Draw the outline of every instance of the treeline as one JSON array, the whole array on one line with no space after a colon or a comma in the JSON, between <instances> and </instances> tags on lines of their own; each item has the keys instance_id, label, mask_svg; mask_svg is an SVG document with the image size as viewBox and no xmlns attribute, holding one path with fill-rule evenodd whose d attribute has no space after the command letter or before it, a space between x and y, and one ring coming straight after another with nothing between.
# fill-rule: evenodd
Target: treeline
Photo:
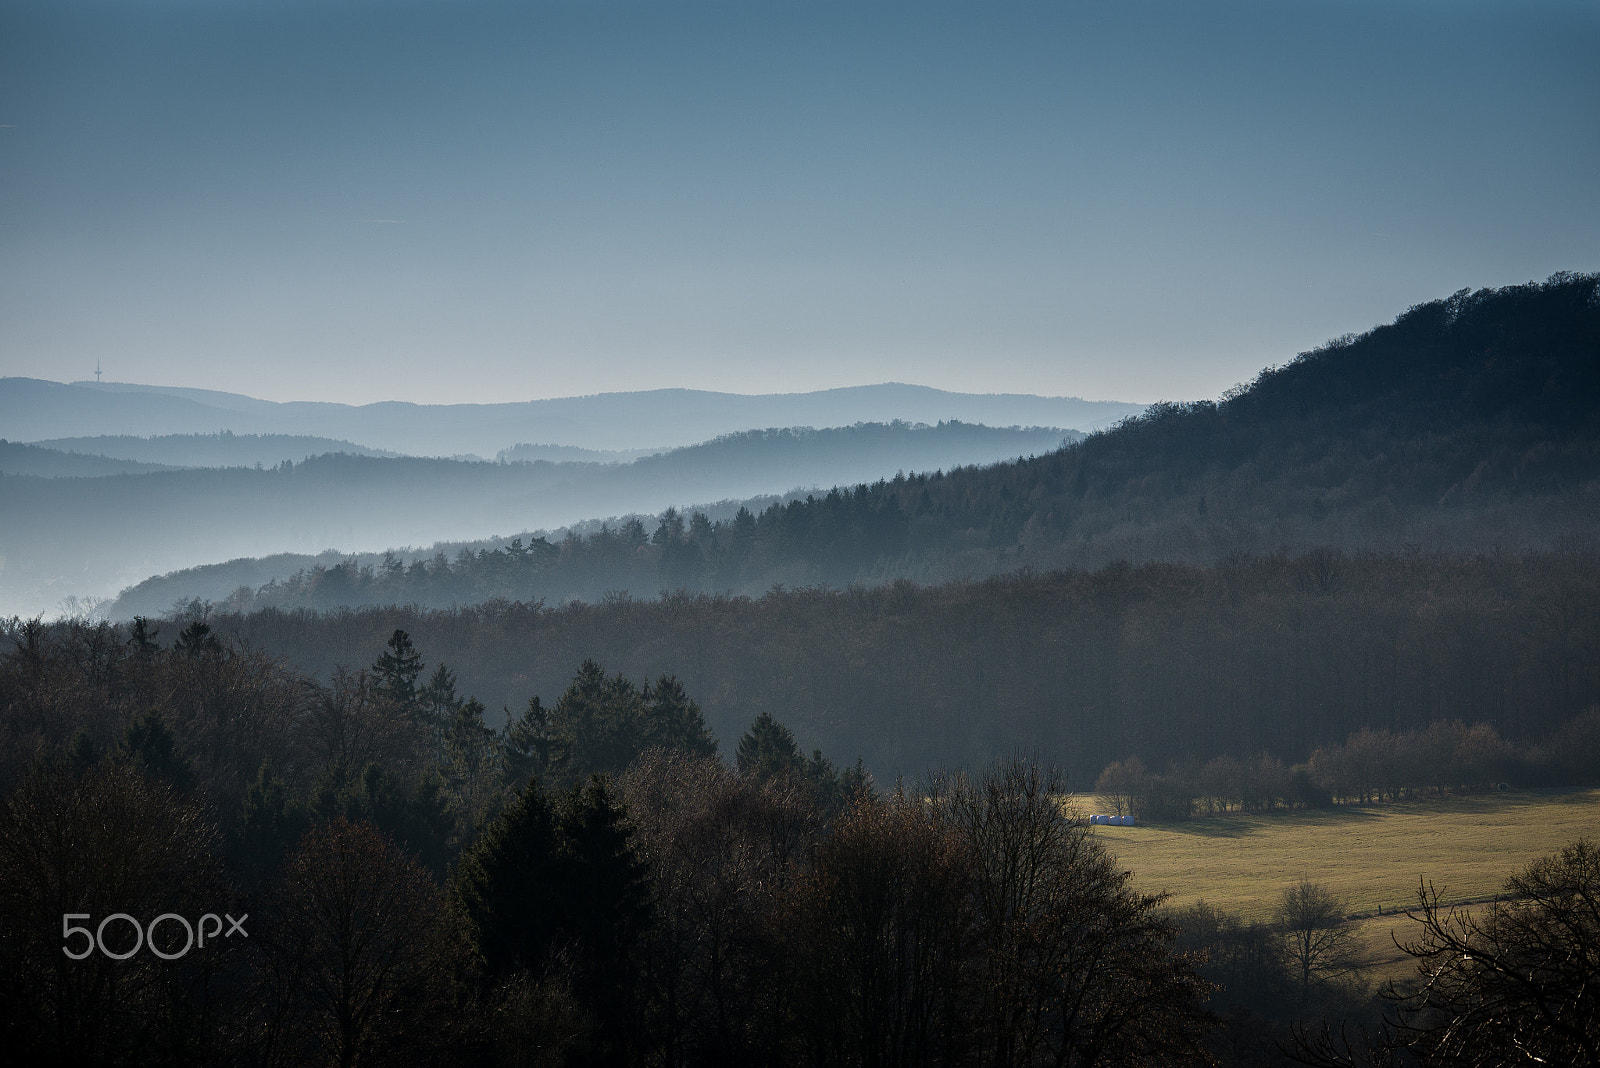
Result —
<instances>
[{"instance_id":1,"label":"treeline","mask_svg":"<svg viewBox=\"0 0 1600 1068\"><path fill-rule=\"evenodd\" d=\"M699 708L674 676L665 675L639 686L586 660L550 705L535 695L489 724L483 702L457 692L457 675L443 661L427 668L404 631L394 631L371 667L340 671L320 682L195 620L173 634L140 618L128 629L73 623L50 628L36 621L0 624L9 646L0 662L0 788L11 789L44 757L82 768L113 755L202 798L244 852L234 857L244 869L263 866L305 820L339 815L369 819L404 842L437 872L516 786L534 777L564 789L595 773L615 774L649 749L664 749L709 757L717 747ZM819 751L805 759L787 728L763 715L755 718L738 749L741 762L798 782L821 810L832 814L869 781L859 767L839 772Z\"/></svg>"},{"instance_id":2,"label":"treeline","mask_svg":"<svg viewBox=\"0 0 1600 1068\"><path fill-rule=\"evenodd\" d=\"M213 611L211 624L326 680L340 664L360 664L398 628L454 667L491 709L519 708L529 692L559 693L575 665L590 656L636 679L674 672L700 700L713 733L730 738L763 711L790 726L807 745L863 757L879 776L1007 755L1024 743L1065 768L1076 788L1087 788L1106 765L1136 753L1156 772L1176 761L1226 756L1253 763L1266 751L1294 764L1360 730L1421 731L1437 720L1492 724L1507 742L1527 747L1600 703L1600 554L1590 547L1558 552L1479 555L1317 552L1232 559L1210 567L1153 564L1006 577L927 588L905 583L840 591L785 588L755 599L680 594L649 602L619 597L561 607L503 601L446 611L391 608L320 614L271 610L241 615Z\"/></svg>"},{"instance_id":3,"label":"treeline","mask_svg":"<svg viewBox=\"0 0 1600 1068\"><path fill-rule=\"evenodd\" d=\"M1193 958L1175 951L1176 926L1060 807L1056 782L1032 765L1011 762L981 776L938 776L917 793L879 793L860 772L837 774L819 753L804 759L781 724L759 718L738 744L736 769L718 761L695 704L670 677L639 687L588 662L549 708L534 698L503 731L485 729L477 702L456 697L449 668L426 666L401 632L367 669L321 684L190 623L164 648L151 628L12 626L0 665L0 951L0 1035L28 1063L278 1065L407 1061L420 1064L670 1065L1202 1064L1213 1027Z\"/></svg>"},{"instance_id":4,"label":"treeline","mask_svg":"<svg viewBox=\"0 0 1600 1068\"><path fill-rule=\"evenodd\" d=\"M1269 753L1251 761L1223 755L1202 763L1193 759L1171 763L1165 773L1152 773L1137 755L1108 764L1095 781L1095 791L1107 800L1117 814L1152 820L1174 820L1231 812L1268 812L1281 808L1327 807L1343 803L1391 802L1428 795L1518 787L1587 784L1600 780L1600 708L1594 708L1528 745L1518 746L1504 740L1492 724L1438 720L1423 729L1398 731L1364 728L1350 735L1344 743L1316 748L1305 763L1287 765Z\"/></svg>"},{"instance_id":5,"label":"treeline","mask_svg":"<svg viewBox=\"0 0 1600 1068\"><path fill-rule=\"evenodd\" d=\"M131 460L54 449L37 445L12 442L0 439L0 476L20 475L49 478L78 477L97 477L118 474L136 474L171 469L162 465Z\"/></svg>"},{"instance_id":6,"label":"treeline","mask_svg":"<svg viewBox=\"0 0 1600 1068\"><path fill-rule=\"evenodd\" d=\"M497 597L515 600L598 600L611 590L652 597L660 590L757 595L774 585L877 584L901 578L932 583L1014 570L1098 566L1120 560L1213 563L1234 554L1291 549L1478 551L1490 546L1547 549L1596 529L1600 508L1592 474L1600 464L1600 280L1595 275L1556 275L1546 283L1469 293L1417 306L1387 326L1336 340L1214 401L1162 405L1063 450L996 467L948 469L858 484L718 522L666 513L652 528L637 522L511 557L486 550L444 561L412 561L403 574L308 571L265 588L236 591L232 606L327 609L389 603L443 607ZM126 600L120 612L164 610L177 596L156 605Z\"/></svg>"}]
</instances>

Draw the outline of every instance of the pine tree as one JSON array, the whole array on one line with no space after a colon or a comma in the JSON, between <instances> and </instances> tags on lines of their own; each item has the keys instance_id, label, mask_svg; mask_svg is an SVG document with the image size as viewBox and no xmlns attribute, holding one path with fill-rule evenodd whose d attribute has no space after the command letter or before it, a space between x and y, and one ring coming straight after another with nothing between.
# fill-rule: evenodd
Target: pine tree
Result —
<instances>
[{"instance_id":1,"label":"pine tree","mask_svg":"<svg viewBox=\"0 0 1600 1068\"><path fill-rule=\"evenodd\" d=\"M189 762L178 749L176 739L158 712L152 709L128 724L122 741L121 752L138 768L146 773L165 780L181 792L186 792L193 784L193 773Z\"/></svg>"},{"instance_id":2,"label":"pine tree","mask_svg":"<svg viewBox=\"0 0 1600 1068\"><path fill-rule=\"evenodd\" d=\"M160 627L154 626L143 616L135 616L132 623L128 644L136 656L146 660L160 648L155 640L159 633Z\"/></svg>"},{"instance_id":3,"label":"pine tree","mask_svg":"<svg viewBox=\"0 0 1600 1068\"><path fill-rule=\"evenodd\" d=\"M551 954L559 925L556 906L559 896L555 877L558 864L556 818L553 806L537 782L530 782L517 792L515 799L490 822L461 856L451 882L451 900L465 922L474 947L492 975L503 975L520 966L538 972Z\"/></svg>"},{"instance_id":4,"label":"pine tree","mask_svg":"<svg viewBox=\"0 0 1600 1068\"><path fill-rule=\"evenodd\" d=\"M739 743L736 753L737 766L741 776L761 783L785 777L803 778L807 762L801 755L791 731L768 713L763 711L754 721Z\"/></svg>"},{"instance_id":5,"label":"pine tree","mask_svg":"<svg viewBox=\"0 0 1600 1068\"><path fill-rule=\"evenodd\" d=\"M459 705L444 740L447 765L447 774L465 830L470 831L487 813L500 787L503 768L499 735L483 721L484 706L474 698Z\"/></svg>"},{"instance_id":6,"label":"pine tree","mask_svg":"<svg viewBox=\"0 0 1600 1068\"><path fill-rule=\"evenodd\" d=\"M648 682L641 695L646 707L645 744L681 751L694 756L710 756L716 754L717 744L707 728L699 705L688 697L682 685L674 675L659 676L653 688Z\"/></svg>"},{"instance_id":7,"label":"pine tree","mask_svg":"<svg viewBox=\"0 0 1600 1068\"><path fill-rule=\"evenodd\" d=\"M277 869L286 855L310 824L310 815L302 801L291 795L283 779L276 774L269 760L263 760L254 781L247 787L236 831L229 837L233 855L241 870L252 879L258 879Z\"/></svg>"},{"instance_id":8,"label":"pine tree","mask_svg":"<svg viewBox=\"0 0 1600 1068\"><path fill-rule=\"evenodd\" d=\"M407 712L416 711L418 694L416 682L424 667L420 654L416 652L407 632L397 628L387 643L387 650L377 658L372 667L378 690Z\"/></svg>"},{"instance_id":9,"label":"pine tree","mask_svg":"<svg viewBox=\"0 0 1600 1068\"><path fill-rule=\"evenodd\" d=\"M590 659L585 661L549 715L550 761L553 772L570 780L594 771L616 771L626 766L644 746L644 701L632 683L619 674L608 678L602 667Z\"/></svg>"},{"instance_id":10,"label":"pine tree","mask_svg":"<svg viewBox=\"0 0 1600 1068\"><path fill-rule=\"evenodd\" d=\"M182 630L175 644L176 651L191 657L200 657L204 655L220 652L221 648L220 642L208 624L201 620L195 620Z\"/></svg>"},{"instance_id":11,"label":"pine tree","mask_svg":"<svg viewBox=\"0 0 1600 1068\"><path fill-rule=\"evenodd\" d=\"M456 676L442 661L436 668L428 682L419 692L418 701L422 718L431 732L436 758L442 758L444 734L452 722L461 702L456 693Z\"/></svg>"},{"instance_id":12,"label":"pine tree","mask_svg":"<svg viewBox=\"0 0 1600 1068\"><path fill-rule=\"evenodd\" d=\"M633 831L621 802L603 776L595 775L582 787L574 787L557 810L562 852L560 887L562 923L579 946L578 991L599 1018L603 1062L623 1064L636 1063L630 1054L640 1038L639 954L651 920L648 868L633 849Z\"/></svg>"},{"instance_id":13,"label":"pine tree","mask_svg":"<svg viewBox=\"0 0 1600 1068\"><path fill-rule=\"evenodd\" d=\"M508 725L502 745L508 779L515 784L526 782L530 777L546 774L548 770L550 745L548 715L536 694L530 700L522 716Z\"/></svg>"}]
</instances>

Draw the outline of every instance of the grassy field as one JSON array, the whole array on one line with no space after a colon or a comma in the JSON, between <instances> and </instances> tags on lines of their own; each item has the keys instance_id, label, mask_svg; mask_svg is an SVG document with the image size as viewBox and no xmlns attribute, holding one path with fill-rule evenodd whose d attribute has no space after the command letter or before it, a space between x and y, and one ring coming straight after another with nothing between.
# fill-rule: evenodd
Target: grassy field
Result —
<instances>
[{"instance_id":1,"label":"grassy field","mask_svg":"<svg viewBox=\"0 0 1600 1068\"><path fill-rule=\"evenodd\" d=\"M1459 903L1493 896L1510 873L1584 835L1600 836L1600 791L1530 791L1450 797L1393 804L1197 819L1183 823L1129 828L1096 826L1093 831L1133 873L1136 888L1170 893L1173 906L1202 900L1258 921L1268 920L1284 889L1304 878L1324 885L1347 901L1351 913L1360 916L1358 933L1371 967L1385 973L1406 961L1389 940L1391 931L1404 940L1416 926L1399 914L1415 903L1420 878L1431 881L1445 902ZM1078 795L1071 800L1081 813L1110 811L1092 796Z\"/></svg>"}]
</instances>

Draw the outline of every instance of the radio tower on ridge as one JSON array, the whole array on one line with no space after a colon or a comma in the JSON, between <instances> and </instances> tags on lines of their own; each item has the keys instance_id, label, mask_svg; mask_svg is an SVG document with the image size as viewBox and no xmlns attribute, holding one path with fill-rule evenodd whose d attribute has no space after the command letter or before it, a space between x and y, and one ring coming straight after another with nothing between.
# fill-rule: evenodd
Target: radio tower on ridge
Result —
<instances>
[{"instance_id":1,"label":"radio tower on ridge","mask_svg":"<svg viewBox=\"0 0 1600 1068\"><path fill-rule=\"evenodd\" d=\"M102 374L100 361L97 357L97 365L95 373L97 384L100 383Z\"/></svg>"}]
</instances>

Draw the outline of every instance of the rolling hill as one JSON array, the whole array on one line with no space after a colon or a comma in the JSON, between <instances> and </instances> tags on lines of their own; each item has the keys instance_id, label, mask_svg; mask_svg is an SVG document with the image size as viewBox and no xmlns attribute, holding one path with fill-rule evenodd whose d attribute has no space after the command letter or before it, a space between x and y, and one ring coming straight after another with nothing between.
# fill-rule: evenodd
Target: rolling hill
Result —
<instances>
[{"instance_id":1,"label":"rolling hill","mask_svg":"<svg viewBox=\"0 0 1600 1068\"><path fill-rule=\"evenodd\" d=\"M986 462L1054 449L1077 435L1057 429L996 429L957 423L917 427L903 423L811 430L806 428L745 433L627 463L498 463L333 454L267 468L207 468L90 479L0 478L0 601L8 614L47 611L66 596L107 596L142 579L183 567L286 552L317 553L327 549L372 550L561 527L596 516L658 511L665 508L880 477L887 472Z\"/></svg>"},{"instance_id":2,"label":"rolling hill","mask_svg":"<svg viewBox=\"0 0 1600 1068\"><path fill-rule=\"evenodd\" d=\"M454 604L495 597L556 603L623 590L646 596L665 589L757 595L775 584L845 586L905 579L937 583L1016 570L1097 567L1119 561L1209 564L1237 555L1289 551L1511 551L1590 543L1600 529L1600 302L1595 275L1557 275L1546 283L1456 295L1414 307L1394 322L1309 352L1216 401L1165 404L1069 447L992 467L949 469L858 484L712 524L615 531L516 556L448 563L361 589L358 603ZM333 609L355 594L342 577L323 590L314 574L272 591L262 603Z\"/></svg>"},{"instance_id":3,"label":"rolling hill","mask_svg":"<svg viewBox=\"0 0 1600 1068\"><path fill-rule=\"evenodd\" d=\"M389 402L360 406L307 402L278 403L213 391L108 383L57 383L30 379L0 378L0 424L11 439L32 441L94 435L161 435L217 433L310 435L356 442L368 447L413 456L492 455L523 441L610 451L679 448L735 432L775 427L839 427L861 422L936 422L954 420L993 426L1048 426L1090 431L1143 410L1143 404L1004 394L961 394L897 383L842 388L801 394L743 395L684 389L667 389L493 404L429 405Z\"/></svg>"},{"instance_id":4,"label":"rolling hill","mask_svg":"<svg viewBox=\"0 0 1600 1068\"><path fill-rule=\"evenodd\" d=\"M275 466L286 460L296 463L313 456L334 453L373 456L393 456L399 454L369 448L346 440L281 434L236 434L226 430L209 434L175 434L147 437L128 435L106 435L41 440L31 444L44 448L171 467L208 467Z\"/></svg>"}]
</instances>

